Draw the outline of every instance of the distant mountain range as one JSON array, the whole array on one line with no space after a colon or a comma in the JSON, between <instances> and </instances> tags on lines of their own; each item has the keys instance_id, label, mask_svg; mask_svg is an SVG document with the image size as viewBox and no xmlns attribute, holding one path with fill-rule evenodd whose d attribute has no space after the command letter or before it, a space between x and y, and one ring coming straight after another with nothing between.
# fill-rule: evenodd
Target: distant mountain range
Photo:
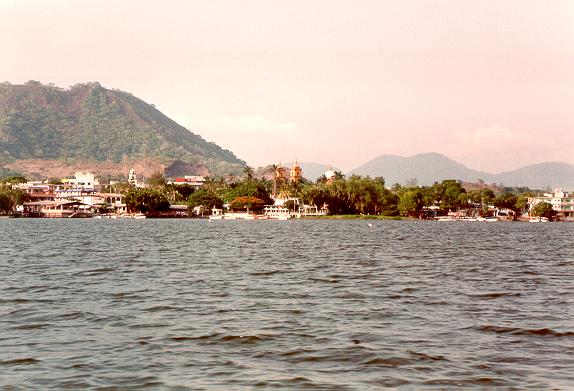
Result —
<instances>
[{"instance_id":1,"label":"distant mountain range","mask_svg":"<svg viewBox=\"0 0 574 391\"><path fill-rule=\"evenodd\" d=\"M241 174L245 162L237 158L233 153L205 140L176 123L151 105L126 92L107 89L96 83L79 84L66 89L31 81L23 85L0 84L0 174L18 172L35 177L66 176L77 170L89 170L99 175L125 175L131 166L146 176L157 170L163 170L169 177L189 174L212 175ZM481 179L485 182L541 189L559 187L574 191L574 166L566 163L542 163L499 174L476 171L437 153L426 153L409 157L382 155L353 170L348 174L383 176L388 186L394 183L428 185L447 178L471 182ZM331 167L319 163L301 162L304 178L315 180Z\"/></svg>"},{"instance_id":2,"label":"distant mountain range","mask_svg":"<svg viewBox=\"0 0 574 391\"><path fill-rule=\"evenodd\" d=\"M128 161L152 162L158 167L168 168L174 162L183 162L176 168L203 174L222 175L235 172L239 174L245 162L237 158L233 153L205 140L173 121L151 105L126 92L104 88L98 83L77 84L68 90L32 81L22 85L12 85L8 83L0 83L0 168L16 170L24 168L30 171L44 169L56 162L80 162L107 163L107 169L126 169L120 163Z\"/></svg>"},{"instance_id":3,"label":"distant mountain range","mask_svg":"<svg viewBox=\"0 0 574 391\"><path fill-rule=\"evenodd\" d=\"M385 177L386 184L390 185L396 183L404 184L413 183L420 185L431 185L436 181L441 181L445 179L455 179L474 183L480 179L487 183L503 184L507 186L527 186L533 189L560 188L574 191L574 165L560 162L551 162L531 165L514 170L497 174L493 174L482 171L470 169L465 166L438 153L425 153L407 157L392 155L382 155L360 166L348 173L349 175L353 174Z\"/></svg>"}]
</instances>

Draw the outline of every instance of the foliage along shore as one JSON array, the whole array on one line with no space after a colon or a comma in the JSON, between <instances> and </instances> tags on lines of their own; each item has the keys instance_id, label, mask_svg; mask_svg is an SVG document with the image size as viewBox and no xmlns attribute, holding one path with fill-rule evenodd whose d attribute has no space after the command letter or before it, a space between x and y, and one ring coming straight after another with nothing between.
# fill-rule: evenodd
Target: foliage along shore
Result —
<instances>
[{"instance_id":1,"label":"foliage along shore","mask_svg":"<svg viewBox=\"0 0 574 391\"><path fill-rule=\"evenodd\" d=\"M327 206L330 215L322 218L339 219L388 219L427 218L437 215L445 215L450 212L463 210L467 215L486 217L492 214L493 208L506 209L510 213L509 218L516 219L528 209L528 197L534 196L535 192L526 188L504 188L497 191L481 183L472 185L468 191L459 180L447 180L428 186L401 186L397 184L387 188L383 177L372 178L354 175L347 178L339 171L329 178L322 176L314 182L303 180L294 182L287 179L265 176L255 177L252 167L245 166L241 177L207 178L203 186L197 188L187 185L177 185L169 182L159 171L149 177L145 187L133 187L126 182L110 185L109 190L123 194L128 211L144 213L150 216L158 216L172 205L186 205L190 215L203 216L211 214L212 209L226 206L229 210L260 211L267 205L273 204L275 199L283 199L287 208L296 211L300 199L305 205ZM15 212L17 206L27 201L27 194L12 186L17 183L25 182L26 178L13 176L0 180L0 214L10 214ZM553 217L552 205L541 202L531 213L536 216ZM100 212L105 214L107 206L101 205ZM272 175L277 166L269 166L269 170Z\"/></svg>"}]
</instances>

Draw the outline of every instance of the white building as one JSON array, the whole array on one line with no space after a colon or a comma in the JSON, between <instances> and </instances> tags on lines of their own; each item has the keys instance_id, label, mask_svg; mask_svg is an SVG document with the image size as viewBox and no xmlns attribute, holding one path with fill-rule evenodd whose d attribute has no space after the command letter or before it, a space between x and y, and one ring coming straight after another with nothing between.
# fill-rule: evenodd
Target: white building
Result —
<instances>
[{"instance_id":1,"label":"white building","mask_svg":"<svg viewBox=\"0 0 574 391\"><path fill-rule=\"evenodd\" d=\"M95 178L94 174L87 172L83 172L77 171L72 178L65 178L61 181L69 188L75 189L96 190L100 190L100 185L99 181Z\"/></svg>"},{"instance_id":2,"label":"white building","mask_svg":"<svg viewBox=\"0 0 574 391\"><path fill-rule=\"evenodd\" d=\"M203 176L191 175L187 175L182 178L176 178L174 182L168 182L171 184L180 185L187 184L196 187L202 187L205 182L205 177Z\"/></svg>"},{"instance_id":3,"label":"white building","mask_svg":"<svg viewBox=\"0 0 574 391\"><path fill-rule=\"evenodd\" d=\"M537 204L541 202L546 202L552 205L553 210L556 211L559 217L570 218L574 218L574 197L571 193L563 191L562 189L555 189L553 193L546 193L542 196L530 197L528 198L529 212Z\"/></svg>"},{"instance_id":4,"label":"white building","mask_svg":"<svg viewBox=\"0 0 574 391\"><path fill-rule=\"evenodd\" d=\"M336 175L332 167L324 173L324 175L328 182L329 181L335 179Z\"/></svg>"},{"instance_id":5,"label":"white building","mask_svg":"<svg viewBox=\"0 0 574 391\"><path fill-rule=\"evenodd\" d=\"M56 190L59 190L60 186L58 185L50 184L45 181L29 181L25 183L20 183L13 186L15 188L22 190L31 195L38 194L48 194L52 193Z\"/></svg>"},{"instance_id":6,"label":"white building","mask_svg":"<svg viewBox=\"0 0 574 391\"><path fill-rule=\"evenodd\" d=\"M80 202L85 205L96 208L100 206L106 205L116 213L125 213L127 210L126 205L124 202L124 195L117 193L106 193L96 192L92 190L76 189L63 189L55 191L54 200L57 201L69 201L74 200Z\"/></svg>"}]
</instances>

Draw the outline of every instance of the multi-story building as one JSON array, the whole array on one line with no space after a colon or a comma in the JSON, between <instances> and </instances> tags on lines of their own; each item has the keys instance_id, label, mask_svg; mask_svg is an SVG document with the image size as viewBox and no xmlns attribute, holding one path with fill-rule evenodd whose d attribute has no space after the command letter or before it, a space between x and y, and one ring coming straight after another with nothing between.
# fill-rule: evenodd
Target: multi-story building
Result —
<instances>
[{"instance_id":1,"label":"multi-story building","mask_svg":"<svg viewBox=\"0 0 574 391\"><path fill-rule=\"evenodd\" d=\"M100 189L100 185L99 181L95 178L94 174L87 172L81 172L77 171L72 178L65 178L61 180L67 188L92 190L99 191Z\"/></svg>"},{"instance_id":2,"label":"multi-story building","mask_svg":"<svg viewBox=\"0 0 574 391\"><path fill-rule=\"evenodd\" d=\"M44 201L53 200L55 196L55 192L60 190L60 185L51 184L43 181L28 181L30 182L14 185L15 188L25 191L28 195L28 199L32 201Z\"/></svg>"},{"instance_id":3,"label":"multi-story building","mask_svg":"<svg viewBox=\"0 0 574 391\"><path fill-rule=\"evenodd\" d=\"M557 212L557 216L569 219L574 217L574 195L561 189L555 189L553 193L546 193L542 196L529 197L528 199L529 211L537 204L541 202L546 202L552 205L553 210Z\"/></svg>"}]
</instances>

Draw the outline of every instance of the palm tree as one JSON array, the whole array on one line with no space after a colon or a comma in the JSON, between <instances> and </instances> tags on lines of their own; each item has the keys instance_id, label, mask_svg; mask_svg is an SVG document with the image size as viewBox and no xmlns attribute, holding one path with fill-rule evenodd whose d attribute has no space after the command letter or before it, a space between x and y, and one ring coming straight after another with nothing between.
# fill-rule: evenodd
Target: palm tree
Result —
<instances>
[{"instance_id":1,"label":"palm tree","mask_svg":"<svg viewBox=\"0 0 574 391\"><path fill-rule=\"evenodd\" d=\"M251 167L247 165L245 165L243 169L243 172L247 180L249 180L249 181L253 179L254 169Z\"/></svg>"}]
</instances>

